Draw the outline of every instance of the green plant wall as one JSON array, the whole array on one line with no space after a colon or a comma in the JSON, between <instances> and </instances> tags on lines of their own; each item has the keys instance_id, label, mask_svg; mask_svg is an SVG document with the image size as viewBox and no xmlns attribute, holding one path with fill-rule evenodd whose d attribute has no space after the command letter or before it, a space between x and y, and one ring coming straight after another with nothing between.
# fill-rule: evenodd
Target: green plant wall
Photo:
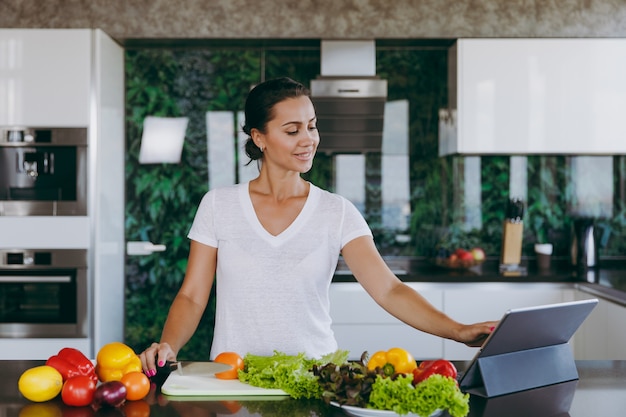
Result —
<instances>
[{"instance_id":1,"label":"green plant wall","mask_svg":"<svg viewBox=\"0 0 626 417\"><path fill-rule=\"evenodd\" d=\"M186 236L201 198L209 188L205 114L211 110L242 111L247 91L255 84L265 79L287 75L306 84L320 74L319 47L305 41L301 45L273 43L270 47L256 44L227 47L162 48L158 47L128 49L126 53L126 111L127 121L126 188L126 239L167 244L167 251L146 256L128 257L126 263L126 308L125 341L139 353L159 337L170 305L184 277L189 246ZM466 246L482 245L489 257L498 258L506 203L509 198L510 156L480 156L481 228L468 230L464 223L463 189L468 185L461 174L466 158L460 156L438 157L438 110L447 107L447 49L441 48L399 47L377 47L377 74L388 81L388 99L409 101L410 229L405 231L385 230L373 223L377 245L384 255L427 257L438 244ZM572 182L568 176L568 158L560 155L528 156L528 197L525 221L524 254L532 256L532 245L542 234L556 243L557 256L567 256L570 220L567 210L571 197ZM189 123L180 164L140 165L138 161L143 119L148 116L189 116ZM624 256L626 252L626 156L614 156L615 215L609 219L602 219L598 222L607 233L601 256ZM207 360L213 335L214 301L213 296L198 330L179 355L179 359ZM322 188L333 191L333 156L318 154L312 170L303 176ZM394 239L398 232L410 235L410 242L400 244ZM376 166L376 158L369 158L368 167Z\"/></svg>"}]
</instances>

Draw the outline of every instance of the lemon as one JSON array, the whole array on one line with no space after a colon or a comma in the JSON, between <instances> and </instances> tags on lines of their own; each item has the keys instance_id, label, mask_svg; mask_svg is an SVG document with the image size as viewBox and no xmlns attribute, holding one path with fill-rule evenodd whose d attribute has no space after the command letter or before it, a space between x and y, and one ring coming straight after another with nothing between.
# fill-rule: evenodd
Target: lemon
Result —
<instances>
[{"instance_id":1,"label":"lemon","mask_svg":"<svg viewBox=\"0 0 626 417\"><path fill-rule=\"evenodd\" d=\"M18 388L21 394L30 401L37 402L42 402L50 400L54 398L61 392L63 384L62 376L54 367L43 365L27 369L20 377L18 383Z\"/></svg>"},{"instance_id":2,"label":"lemon","mask_svg":"<svg viewBox=\"0 0 626 417\"><path fill-rule=\"evenodd\" d=\"M38 403L36 404L28 404L23 407L20 411L18 417L62 417L62 412L60 407L55 403Z\"/></svg>"}]
</instances>

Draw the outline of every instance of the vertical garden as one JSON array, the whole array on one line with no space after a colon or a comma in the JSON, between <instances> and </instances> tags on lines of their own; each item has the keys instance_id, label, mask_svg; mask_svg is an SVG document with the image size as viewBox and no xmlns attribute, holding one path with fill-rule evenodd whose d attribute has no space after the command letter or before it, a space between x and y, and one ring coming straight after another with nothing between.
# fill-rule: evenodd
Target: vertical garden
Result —
<instances>
[{"instance_id":1,"label":"vertical garden","mask_svg":"<svg viewBox=\"0 0 626 417\"><path fill-rule=\"evenodd\" d=\"M211 185L208 163L206 113L210 111L242 112L246 95L253 85L263 80L287 75L306 84L319 75L320 63L319 42L250 42L245 43L176 47L133 47L126 51L126 241L139 240L166 244L167 251L145 256L128 257L126 263L126 307L125 342L140 352L151 342L158 340L169 308L185 273L189 244L186 236L201 198ZM372 222L377 245L383 254L426 257L437 244L482 245L490 257L498 257L506 203L510 196L511 164L509 155L479 157L479 175L470 180L480 182L472 185L464 174L468 159L461 156L438 157L438 111L447 106L447 50L442 47L430 48L387 44L377 48L377 74L388 81L388 100L406 100L409 104L409 149L410 225L408 230L385 230L380 224ZM572 156L527 156L527 184L524 253L532 256L532 243L549 238L555 243L558 256L566 256L574 185L569 174ZM138 159L143 121L146 116L189 117L181 163L140 165ZM598 221L608 236L601 253L604 257L626 254L625 156L613 156L613 215ZM214 301L212 297L198 330L179 355L180 360L207 360L213 335ZM333 191L333 156L318 153L313 169L304 177L321 187ZM480 191L479 228L468 227L464 193L468 186L478 186ZM410 236L410 241L400 244L394 238L399 232ZM235 151L236 158L246 158Z\"/></svg>"}]
</instances>

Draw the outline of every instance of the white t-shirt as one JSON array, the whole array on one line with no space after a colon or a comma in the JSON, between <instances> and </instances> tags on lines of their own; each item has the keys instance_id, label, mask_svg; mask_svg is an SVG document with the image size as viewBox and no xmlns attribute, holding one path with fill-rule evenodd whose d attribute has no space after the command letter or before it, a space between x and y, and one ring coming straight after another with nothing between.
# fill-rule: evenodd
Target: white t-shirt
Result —
<instances>
[{"instance_id":1,"label":"white t-shirt","mask_svg":"<svg viewBox=\"0 0 626 417\"><path fill-rule=\"evenodd\" d=\"M203 197L188 236L192 240L218 248L216 280L216 322L210 358L224 351L234 351L242 356L248 353L270 356L276 350L290 354L304 353L311 357L317 357L335 351L338 347L332 331L329 310L329 289L341 248L355 238L372 234L365 220L353 204L343 197L323 190L311 184L309 194L301 212L289 227L277 236L273 236L263 228L256 215L250 198L248 182L210 191Z\"/></svg>"}]
</instances>

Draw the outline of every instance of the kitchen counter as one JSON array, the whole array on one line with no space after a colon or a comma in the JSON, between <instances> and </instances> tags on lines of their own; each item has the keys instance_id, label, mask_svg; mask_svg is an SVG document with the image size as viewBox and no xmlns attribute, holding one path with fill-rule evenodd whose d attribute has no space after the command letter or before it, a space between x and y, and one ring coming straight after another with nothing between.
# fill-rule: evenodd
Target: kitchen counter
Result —
<instances>
[{"instance_id":1,"label":"kitchen counter","mask_svg":"<svg viewBox=\"0 0 626 417\"><path fill-rule=\"evenodd\" d=\"M170 397L161 394L155 385L146 399L127 403L121 410L102 409L97 413L86 407L76 408L64 406L59 398L43 403L33 403L23 398L17 389L17 382L23 370L44 363L40 361L0 361L3 377L0 381L0 416L13 417L41 416L88 417L102 416L133 417L173 417L220 416L224 415L247 416L252 414L260 416L345 416L341 412L319 400L297 400L279 397L254 398L239 402L236 398ZM626 405L626 361L576 361L580 380L572 381L486 400L478 397L470 397L470 417L485 416L501 417L530 416L587 417L591 415L622 415ZM457 362L457 368L464 370L468 362Z\"/></svg>"},{"instance_id":2,"label":"kitchen counter","mask_svg":"<svg viewBox=\"0 0 626 417\"><path fill-rule=\"evenodd\" d=\"M626 259L612 259L603 261L600 268L596 270L590 270L582 274L576 272L565 259L553 259L550 270L541 270L537 268L534 259L523 259L522 264L526 269L525 273L517 274L513 273L507 274L500 273L498 260L489 258L482 264L468 269L447 269L433 264L426 259L405 257L385 257L386 262L394 273L404 282L445 283L540 283L571 284L582 290L622 305L626 306ZM332 282L355 282L355 279L344 262L340 260Z\"/></svg>"}]
</instances>

